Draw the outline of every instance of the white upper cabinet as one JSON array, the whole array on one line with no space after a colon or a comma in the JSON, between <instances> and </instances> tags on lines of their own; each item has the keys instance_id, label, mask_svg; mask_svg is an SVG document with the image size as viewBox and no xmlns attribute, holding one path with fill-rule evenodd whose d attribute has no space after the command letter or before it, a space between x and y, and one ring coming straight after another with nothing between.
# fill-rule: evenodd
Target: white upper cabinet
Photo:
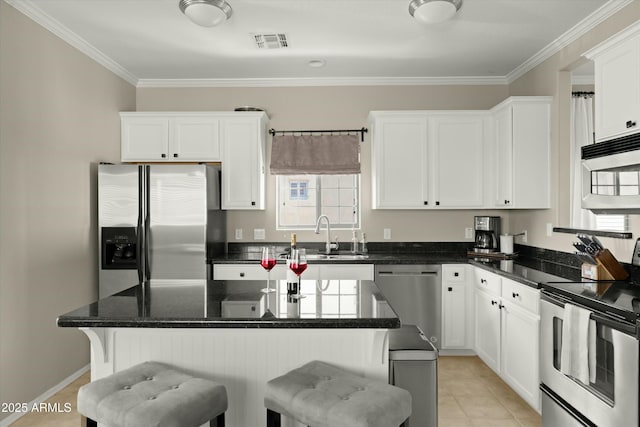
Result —
<instances>
[{"instance_id":1,"label":"white upper cabinet","mask_svg":"<svg viewBox=\"0 0 640 427\"><path fill-rule=\"evenodd\" d=\"M384 111L370 112L370 121L372 129L372 200L374 209L408 209L473 208L482 207L484 202L484 172L482 158L484 151L486 112Z\"/></svg>"},{"instance_id":2,"label":"white upper cabinet","mask_svg":"<svg viewBox=\"0 0 640 427\"><path fill-rule=\"evenodd\" d=\"M220 161L220 138L219 134L220 118L210 113L133 113L121 113L121 160L125 162L152 161L180 162L185 161Z\"/></svg>"},{"instance_id":3,"label":"white upper cabinet","mask_svg":"<svg viewBox=\"0 0 640 427\"><path fill-rule=\"evenodd\" d=\"M461 113L430 117L430 145L433 151L432 157L433 161L429 169L433 171L432 188L431 197L436 205L444 208L477 207L483 207L484 201L484 173L485 165L483 158L485 151L485 122L487 115L483 113L460 112Z\"/></svg>"},{"instance_id":4,"label":"white upper cabinet","mask_svg":"<svg viewBox=\"0 0 640 427\"><path fill-rule=\"evenodd\" d=\"M372 192L373 208L394 209L412 209L426 207L428 203L428 153L427 140L428 120L425 114L405 112L401 114L380 112L372 112L370 117L373 130L372 137L372 177L373 181Z\"/></svg>"},{"instance_id":5,"label":"white upper cabinet","mask_svg":"<svg viewBox=\"0 0 640 427\"><path fill-rule=\"evenodd\" d=\"M221 125L222 155L222 208L230 210L265 210L265 149L266 115L262 113L255 113L243 112L241 116L227 117Z\"/></svg>"},{"instance_id":6,"label":"white upper cabinet","mask_svg":"<svg viewBox=\"0 0 640 427\"><path fill-rule=\"evenodd\" d=\"M550 117L551 97L512 97L492 109L494 130L495 186L495 207L529 209L550 208Z\"/></svg>"},{"instance_id":7,"label":"white upper cabinet","mask_svg":"<svg viewBox=\"0 0 640 427\"><path fill-rule=\"evenodd\" d=\"M640 68L640 24L636 24L619 33L587 52L585 56L593 60L595 67L595 130L597 142L640 132Z\"/></svg>"}]
</instances>

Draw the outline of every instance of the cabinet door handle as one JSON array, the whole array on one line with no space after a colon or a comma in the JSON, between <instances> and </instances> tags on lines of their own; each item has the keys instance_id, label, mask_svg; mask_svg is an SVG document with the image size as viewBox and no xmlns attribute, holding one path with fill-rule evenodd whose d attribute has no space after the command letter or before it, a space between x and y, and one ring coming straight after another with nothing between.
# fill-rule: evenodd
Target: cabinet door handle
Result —
<instances>
[{"instance_id":1,"label":"cabinet door handle","mask_svg":"<svg viewBox=\"0 0 640 427\"><path fill-rule=\"evenodd\" d=\"M178 158L178 156L179 158L178 153L174 153L173 156L174 158Z\"/></svg>"},{"instance_id":2,"label":"cabinet door handle","mask_svg":"<svg viewBox=\"0 0 640 427\"><path fill-rule=\"evenodd\" d=\"M256 204L255 200L254 202L253 200L251 203L252 206L255 206Z\"/></svg>"},{"instance_id":3,"label":"cabinet door handle","mask_svg":"<svg viewBox=\"0 0 640 427\"><path fill-rule=\"evenodd\" d=\"M512 292L512 296L513 298L517 298L519 297L519 293Z\"/></svg>"},{"instance_id":4,"label":"cabinet door handle","mask_svg":"<svg viewBox=\"0 0 640 427\"><path fill-rule=\"evenodd\" d=\"M448 287L447 291L448 290L450 292L452 292L452 287Z\"/></svg>"},{"instance_id":5,"label":"cabinet door handle","mask_svg":"<svg viewBox=\"0 0 640 427\"><path fill-rule=\"evenodd\" d=\"M500 310L505 307L504 305L500 304L499 303L498 307Z\"/></svg>"},{"instance_id":6,"label":"cabinet door handle","mask_svg":"<svg viewBox=\"0 0 640 427\"><path fill-rule=\"evenodd\" d=\"M165 153L162 153L161 156L161 158L166 158L167 157Z\"/></svg>"},{"instance_id":7,"label":"cabinet door handle","mask_svg":"<svg viewBox=\"0 0 640 427\"><path fill-rule=\"evenodd\" d=\"M423 203L424 205L428 205L428 201L424 201Z\"/></svg>"},{"instance_id":8,"label":"cabinet door handle","mask_svg":"<svg viewBox=\"0 0 640 427\"><path fill-rule=\"evenodd\" d=\"M510 204L510 201L505 199L504 202L505 205Z\"/></svg>"},{"instance_id":9,"label":"cabinet door handle","mask_svg":"<svg viewBox=\"0 0 640 427\"><path fill-rule=\"evenodd\" d=\"M459 273L458 272L454 272L454 277L458 277L459 275Z\"/></svg>"},{"instance_id":10,"label":"cabinet door handle","mask_svg":"<svg viewBox=\"0 0 640 427\"><path fill-rule=\"evenodd\" d=\"M482 284L486 283L486 279L482 279L481 277L480 281Z\"/></svg>"},{"instance_id":11,"label":"cabinet door handle","mask_svg":"<svg viewBox=\"0 0 640 427\"><path fill-rule=\"evenodd\" d=\"M245 273L243 272L241 272L239 273L240 277L244 277L245 275Z\"/></svg>"},{"instance_id":12,"label":"cabinet door handle","mask_svg":"<svg viewBox=\"0 0 640 427\"><path fill-rule=\"evenodd\" d=\"M437 201L434 203L438 206L441 204L439 203L441 202Z\"/></svg>"},{"instance_id":13,"label":"cabinet door handle","mask_svg":"<svg viewBox=\"0 0 640 427\"><path fill-rule=\"evenodd\" d=\"M491 303L493 305L499 304L497 302L497 301L492 300Z\"/></svg>"},{"instance_id":14,"label":"cabinet door handle","mask_svg":"<svg viewBox=\"0 0 640 427\"><path fill-rule=\"evenodd\" d=\"M631 128L636 126L636 122L631 120L626 122L626 128Z\"/></svg>"}]
</instances>

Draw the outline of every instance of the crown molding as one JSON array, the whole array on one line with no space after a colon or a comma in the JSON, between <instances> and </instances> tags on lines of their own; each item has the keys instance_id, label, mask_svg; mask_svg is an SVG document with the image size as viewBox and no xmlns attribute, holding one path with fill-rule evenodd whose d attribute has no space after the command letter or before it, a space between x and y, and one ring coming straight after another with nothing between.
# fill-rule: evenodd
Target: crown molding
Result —
<instances>
[{"instance_id":1,"label":"crown molding","mask_svg":"<svg viewBox=\"0 0 640 427\"><path fill-rule=\"evenodd\" d=\"M44 12L38 7L28 0L3 0L7 3L67 43L129 83L135 86L138 82L138 78L112 59L90 44L84 39Z\"/></svg>"},{"instance_id":2,"label":"crown molding","mask_svg":"<svg viewBox=\"0 0 640 427\"><path fill-rule=\"evenodd\" d=\"M270 78L258 79L252 78L238 79L138 79L137 88L167 88L190 87L291 87L314 86L408 86L431 85L503 85L507 84L505 77L358 77L332 78Z\"/></svg>"},{"instance_id":3,"label":"crown molding","mask_svg":"<svg viewBox=\"0 0 640 427\"><path fill-rule=\"evenodd\" d=\"M574 41L594 28L599 24L613 15L635 0L611 0L602 6L587 17L538 52L505 76L506 81L510 84L549 58Z\"/></svg>"}]
</instances>

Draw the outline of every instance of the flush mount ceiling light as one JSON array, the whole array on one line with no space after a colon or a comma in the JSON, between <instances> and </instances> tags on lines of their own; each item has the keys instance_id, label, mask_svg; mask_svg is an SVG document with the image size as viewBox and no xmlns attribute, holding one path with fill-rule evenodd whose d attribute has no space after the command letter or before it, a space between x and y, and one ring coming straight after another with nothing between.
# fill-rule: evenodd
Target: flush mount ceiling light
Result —
<instances>
[{"instance_id":1,"label":"flush mount ceiling light","mask_svg":"<svg viewBox=\"0 0 640 427\"><path fill-rule=\"evenodd\" d=\"M461 7L462 3L462 0L412 0L409 5L409 11L410 15L422 22L429 23L436 23L443 22L452 18Z\"/></svg>"},{"instance_id":2,"label":"flush mount ceiling light","mask_svg":"<svg viewBox=\"0 0 640 427\"><path fill-rule=\"evenodd\" d=\"M179 7L182 12L193 22L198 25L206 27L212 27L219 24L232 16L232 9L230 5L223 0L180 0Z\"/></svg>"}]
</instances>

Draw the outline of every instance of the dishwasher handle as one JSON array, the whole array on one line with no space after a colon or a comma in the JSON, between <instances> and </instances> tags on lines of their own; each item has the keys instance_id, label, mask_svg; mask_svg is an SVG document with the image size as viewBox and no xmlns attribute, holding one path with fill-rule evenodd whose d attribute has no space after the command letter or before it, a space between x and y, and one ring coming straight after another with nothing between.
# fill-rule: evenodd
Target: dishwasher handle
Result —
<instances>
[{"instance_id":1,"label":"dishwasher handle","mask_svg":"<svg viewBox=\"0 0 640 427\"><path fill-rule=\"evenodd\" d=\"M430 271L408 272L402 272L384 271L380 271L376 273L379 276L433 276L438 275L438 271Z\"/></svg>"}]
</instances>

